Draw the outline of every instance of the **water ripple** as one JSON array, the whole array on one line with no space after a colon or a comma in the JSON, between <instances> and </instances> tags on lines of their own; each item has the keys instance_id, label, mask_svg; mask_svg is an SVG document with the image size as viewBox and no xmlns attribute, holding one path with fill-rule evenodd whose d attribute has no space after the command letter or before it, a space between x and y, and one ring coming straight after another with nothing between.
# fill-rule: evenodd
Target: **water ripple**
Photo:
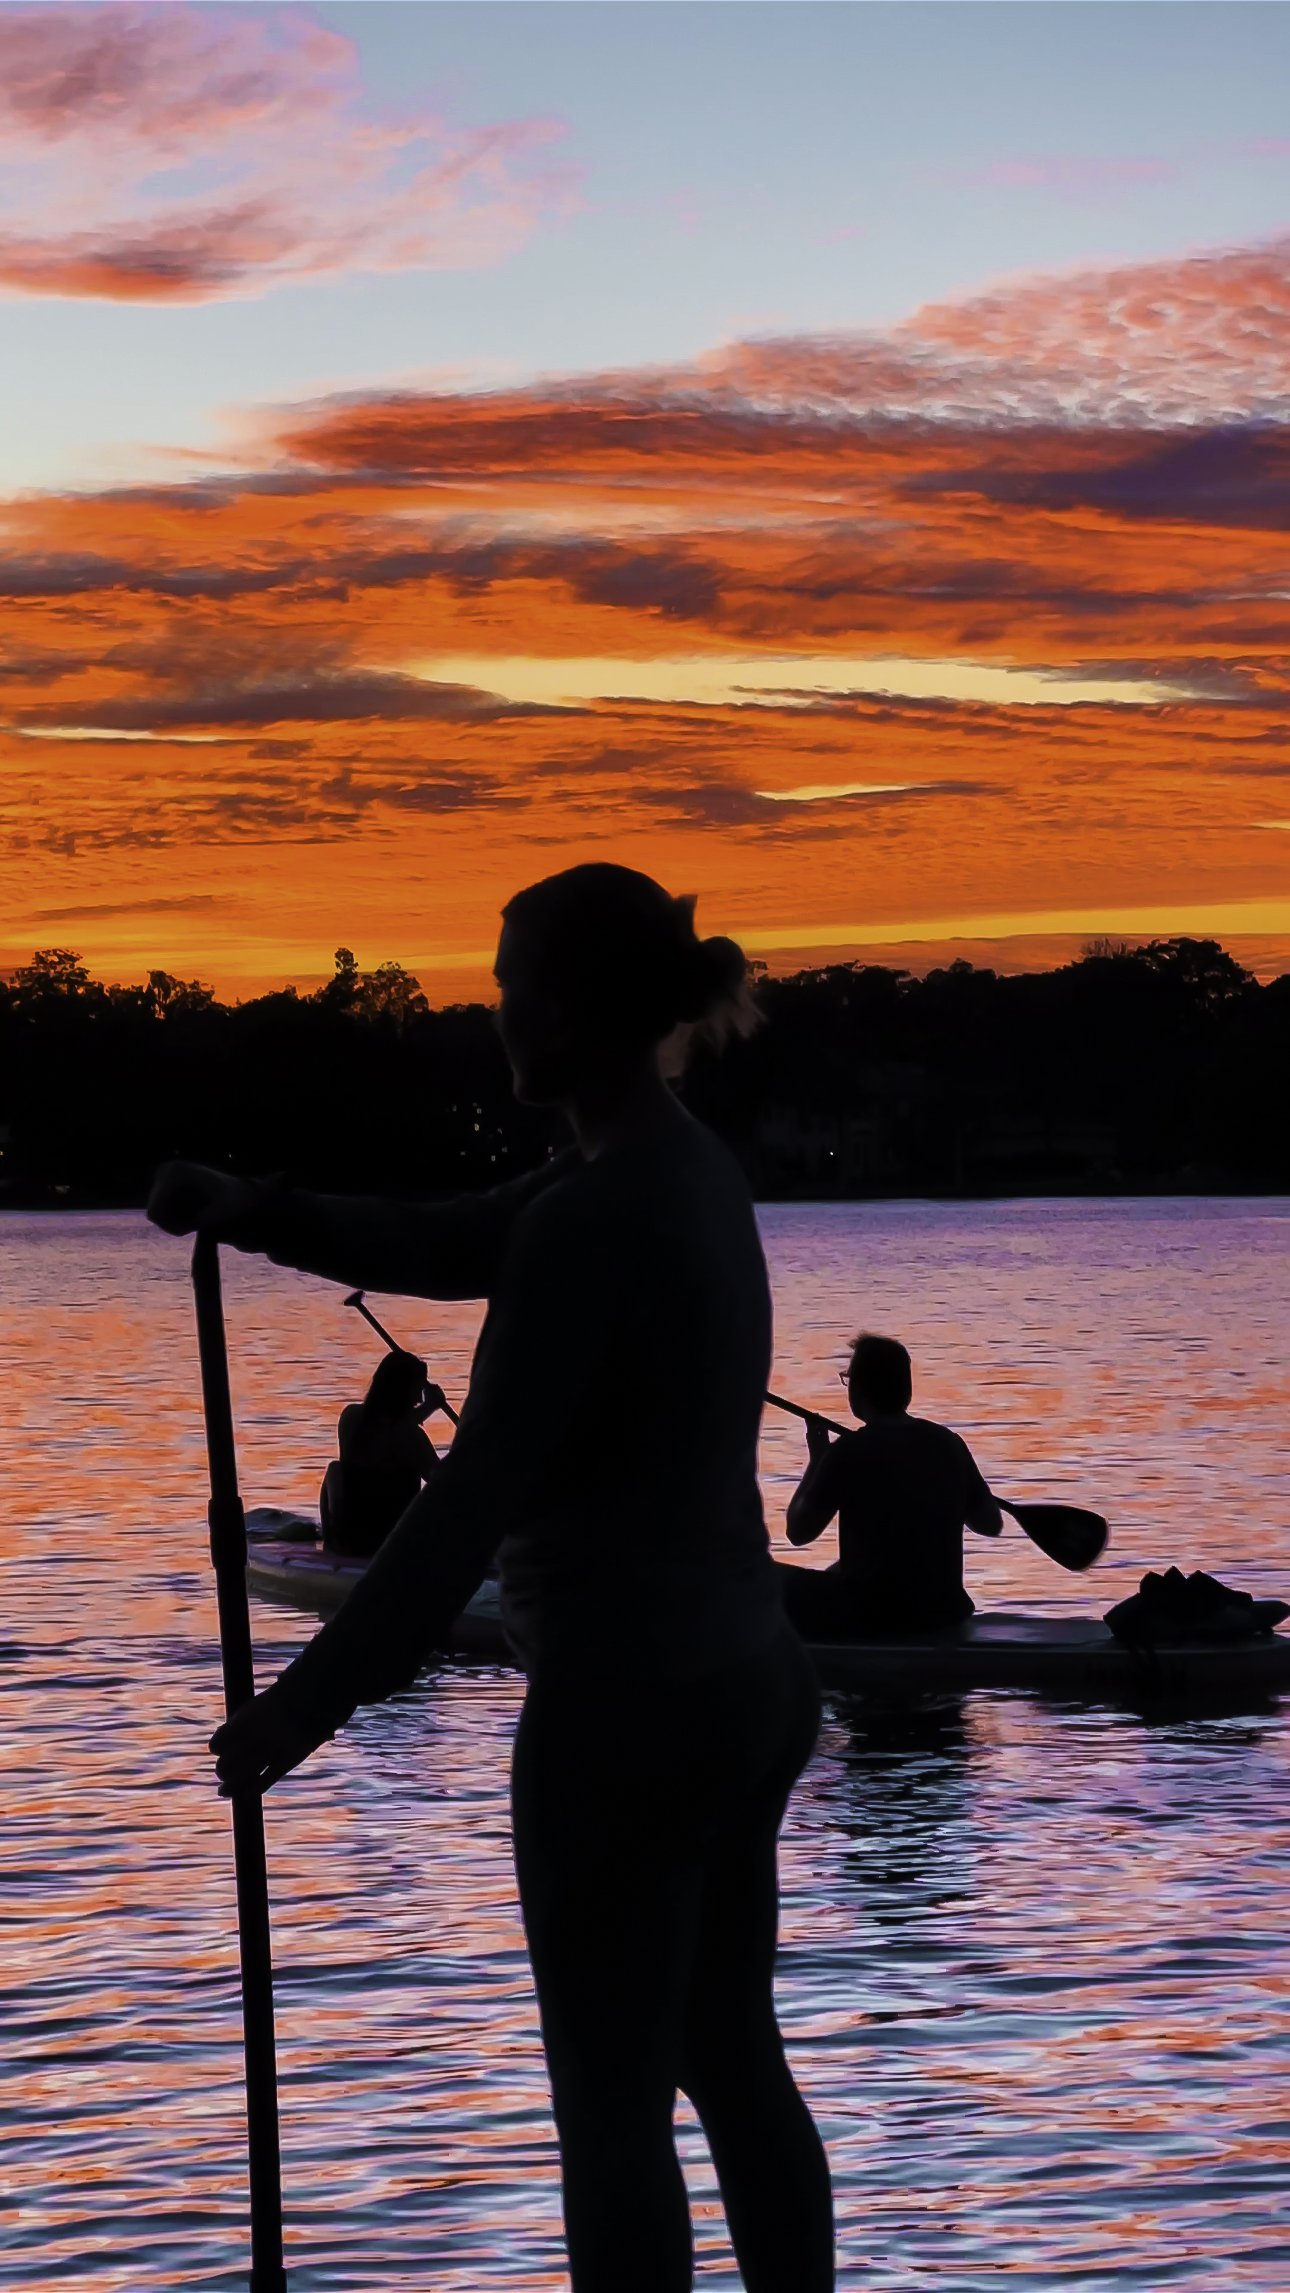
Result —
<instances>
[{"instance_id":1,"label":"water ripple","mask_svg":"<svg viewBox=\"0 0 1290 2293\"><path fill-rule=\"evenodd\" d=\"M834 2158L847 2288L976 2293L995 2287L1271 2293L1290 2284L1290 1984L1283 1950L1290 1844L1286 1735L1280 1711L1163 1719L994 1692L885 1712L837 1698L785 1835L781 1995L789 2044ZM203 1745L220 1700L184 1253L120 1218L5 1220L0 1329L9 1425L0 1679L6 1841L0 1919L8 1981L0 2015L0 2286L109 2293L244 2286L244 2165L230 1839ZM269 1802L292 2293L423 2285L469 2293L551 2293L563 2284L554 2147L508 1851L506 1768L520 1685L502 1669L448 1667L356 1725ZM1287 1584L1287 1206L1192 1203L782 1209L766 1213L783 1387L836 1412L836 1362L858 1325L892 1329L912 1344L923 1406L966 1431L999 1486L1101 1502L1117 1534L1096 1586L1057 1577L1020 1538L974 1555L979 1601L1056 1608L1114 1599L1149 1564L1206 1565L1272 1591ZM257 1501L299 1503L317 1479L331 1423L371 1360L326 1286L236 1260L226 1274L245 1482ZM734 2288L710 2167L683 2112L704 2288ZM435 1373L459 1391L478 1317L473 1309L400 1305L397 1327L430 1332ZM764 1456L774 1528L802 1460L798 1429L772 1419ZM266 1673L301 1644L306 1620L264 1607L255 1622Z\"/></svg>"}]
</instances>

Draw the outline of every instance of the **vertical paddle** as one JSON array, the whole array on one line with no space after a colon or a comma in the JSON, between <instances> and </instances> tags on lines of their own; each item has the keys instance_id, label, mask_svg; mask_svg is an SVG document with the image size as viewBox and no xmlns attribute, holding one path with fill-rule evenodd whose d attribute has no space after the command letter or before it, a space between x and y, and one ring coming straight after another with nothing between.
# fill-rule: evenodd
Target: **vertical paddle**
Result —
<instances>
[{"instance_id":1,"label":"vertical paddle","mask_svg":"<svg viewBox=\"0 0 1290 2293\"><path fill-rule=\"evenodd\" d=\"M241 1792L231 1798L242 1998L249 2154L251 2257L249 2293L285 2293L270 1925L262 1800L258 1794ZM243 1508L239 1493L218 1251L214 1239L199 1235L193 1250L192 1269L211 1493L208 1512L211 1556L215 1571L226 1717L251 1700L255 1691L246 1577L246 1541Z\"/></svg>"},{"instance_id":2,"label":"vertical paddle","mask_svg":"<svg viewBox=\"0 0 1290 2293\"><path fill-rule=\"evenodd\" d=\"M365 1293L360 1290L347 1295L344 1301L345 1307L356 1310L382 1339L391 1352L401 1353L408 1350L400 1345L377 1318L365 1302ZM443 1412L455 1427L460 1422L458 1414L445 1398L442 1404Z\"/></svg>"},{"instance_id":3,"label":"vertical paddle","mask_svg":"<svg viewBox=\"0 0 1290 2293\"><path fill-rule=\"evenodd\" d=\"M1010 1515L1034 1544L1059 1565L1074 1572L1089 1568L1100 1556L1108 1540L1107 1520L1095 1512L1061 1504L1042 1502L1011 1503L991 1492L999 1509ZM817 1423L836 1435L850 1430L831 1419L768 1391L765 1398L771 1405L807 1423Z\"/></svg>"}]
</instances>

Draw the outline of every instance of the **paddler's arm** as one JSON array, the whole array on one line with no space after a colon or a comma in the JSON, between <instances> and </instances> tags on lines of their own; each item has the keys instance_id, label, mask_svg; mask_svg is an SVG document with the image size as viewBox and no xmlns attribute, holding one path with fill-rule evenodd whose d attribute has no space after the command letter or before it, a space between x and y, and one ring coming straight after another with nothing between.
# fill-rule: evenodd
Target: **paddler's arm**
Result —
<instances>
[{"instance_id":1,"label":"paddler's arm","mask_svg":"<svg viewBox=\"0 0 1290 2293\"><path fill-rule=\"evenodd\" d=\"M1003 1515L966 1443L961 1443L965 1464L964 1524L971 1531L984 1537L999 1537L1003 1530Z\"/></svg>"},{"instance_id":2,"label":"paddler's arm","mask_svg":"<svg viewBox=\"0 0 1290 2293\"><path fill-rule=\"evenodd\" d=\"M494 1288L514 1222L524 1208L569 1168L572 1157L563 1156L500 1187L431 1204L399 1203L371 1197L329 1195L290 1188L276 1182L233 1178L192 1163L165 1164L155 1179L148 1207L152 1221L173 1234L206 1231L238 1248L357 1289L445 1299L485 1298Z\"/></svg>"},{"instance_id":3,"label":"paddler's arm","mask_svg":"<svg viewBox=\"0 0 1290 2293\"><path fill-rule=\"evenodd\" d=\"M829 1525L837 1513L839 1500L836 1485L835 1447L824 1428L808 1422L807 1431L810 1462L787 1508L786 1529L789 1542L798 1547L815 1541Z\"/></svg>"},{"instance_id":4,"label":"paddler's arm","mask_svg":"<svg viewBox=\"0 0 1290 2293\"><path fill-rule=\"evenodd\" d=\"M964 1514L965 1527L977 1534L987 1537L999 1537L1003 1530L1003 1516L997 1502L987 1488L983 1498L971 1506Z\"/></svg>"},{"instance_id":5,"label":"paddler's arm","mask_svg":"<svg viewBox=\"0 0 1290 2293\"><path fill-rule=\"evenodd\" d=\"M339 1609L269 1690L218 1731L214 1740L225 1788L264 1788L347 1721L357 1706L407 1688L430 1655L448 1646L456 1618L479 1586L499 1541L532 1513L535 1498L576 1459L593 1407L605 1391L607 1343L615 1303L610 1254L577 1214L550 1196L532 1206L515 1232L503 1283L481 1336L469 1392L452 1446Z\"/></svg>"}]
</instances>

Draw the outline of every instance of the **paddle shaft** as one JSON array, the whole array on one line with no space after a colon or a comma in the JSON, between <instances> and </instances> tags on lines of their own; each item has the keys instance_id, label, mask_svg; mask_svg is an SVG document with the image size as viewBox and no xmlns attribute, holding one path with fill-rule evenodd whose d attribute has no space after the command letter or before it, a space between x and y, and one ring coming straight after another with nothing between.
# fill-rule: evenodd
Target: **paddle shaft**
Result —
<instances>
[{"instance_id":1,"label":"paddle shaft","mask_svg":"<svg viewBox=\"0 0 1290 2293\"><path fill-rule=\"evenodd\" d=\"M242 1998L248 2130L251 2240L250 2293L285 2293L270 1921L262 1801L258 1793L243 1793L231 1799ZM239 1491L217 1243L200 1235L194 1246L192 1266L211 1495L208 1510L211 1555L216 1581L225 1708L228 1717L254 1697L255 1689L247 1589L245 1522Z\"/></svg>"},{"instance_id":2,"label":"paddle shaft","mask_svg":"<svg viewBox=\"0 0 1290 2293\"><path fill-rule=\"evenodd\" d=\"M392 1352L403 1352L407 1350L398 1343L366 1305L363 1292L355 1292L345 1299L345 1304L357 1310L382 1339ZM459 1415L445 1399L443 1406L444 1413L455 1427L459 1422Z\"/></svg>"},{"instance_id":3,"label":"paddle shaft","mask_svg":"<svg viewBox=\"0 0 1290 2293\"><path fill-rule=\"evenodd\" d=\"M767 1390L765 1398L772 1406L807 1423L819 1424L831 1433L840 1434L848 1430L840 1424L817 1411L811 1410Z\"/></svg>"}]
</instances>

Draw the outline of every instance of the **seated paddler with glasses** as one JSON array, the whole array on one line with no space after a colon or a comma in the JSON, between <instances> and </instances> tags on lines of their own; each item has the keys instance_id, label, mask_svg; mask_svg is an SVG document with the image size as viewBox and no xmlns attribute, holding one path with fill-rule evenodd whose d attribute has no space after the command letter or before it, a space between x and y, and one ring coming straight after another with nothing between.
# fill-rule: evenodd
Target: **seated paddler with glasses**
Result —
<instances>
[{"instance_id":1,"label":"seated paddler with glasses","mask_svg":"<svg viewBox=\"0 0 1290 2293\"><path fill-rule=\"evenodd\" d=\"M824 1571L782 1563L779 1571L786 1611L804 1639L815 1642L901 1636L954 1627L975 1613L963 1576L963 1530L994 1538L1002 1532L1002 1514L965 1441L951 1429L911 1414L912 1368L908 1350L894 1339L865 1332L855 1340L848 1368L840 1373L858 1429L833 1436L822 1419L807 1422L809 1463L787 1510L787 1537L796 1547L812 1543L837 1519L840 1559Z\"/></svg>"}]
</instances>

